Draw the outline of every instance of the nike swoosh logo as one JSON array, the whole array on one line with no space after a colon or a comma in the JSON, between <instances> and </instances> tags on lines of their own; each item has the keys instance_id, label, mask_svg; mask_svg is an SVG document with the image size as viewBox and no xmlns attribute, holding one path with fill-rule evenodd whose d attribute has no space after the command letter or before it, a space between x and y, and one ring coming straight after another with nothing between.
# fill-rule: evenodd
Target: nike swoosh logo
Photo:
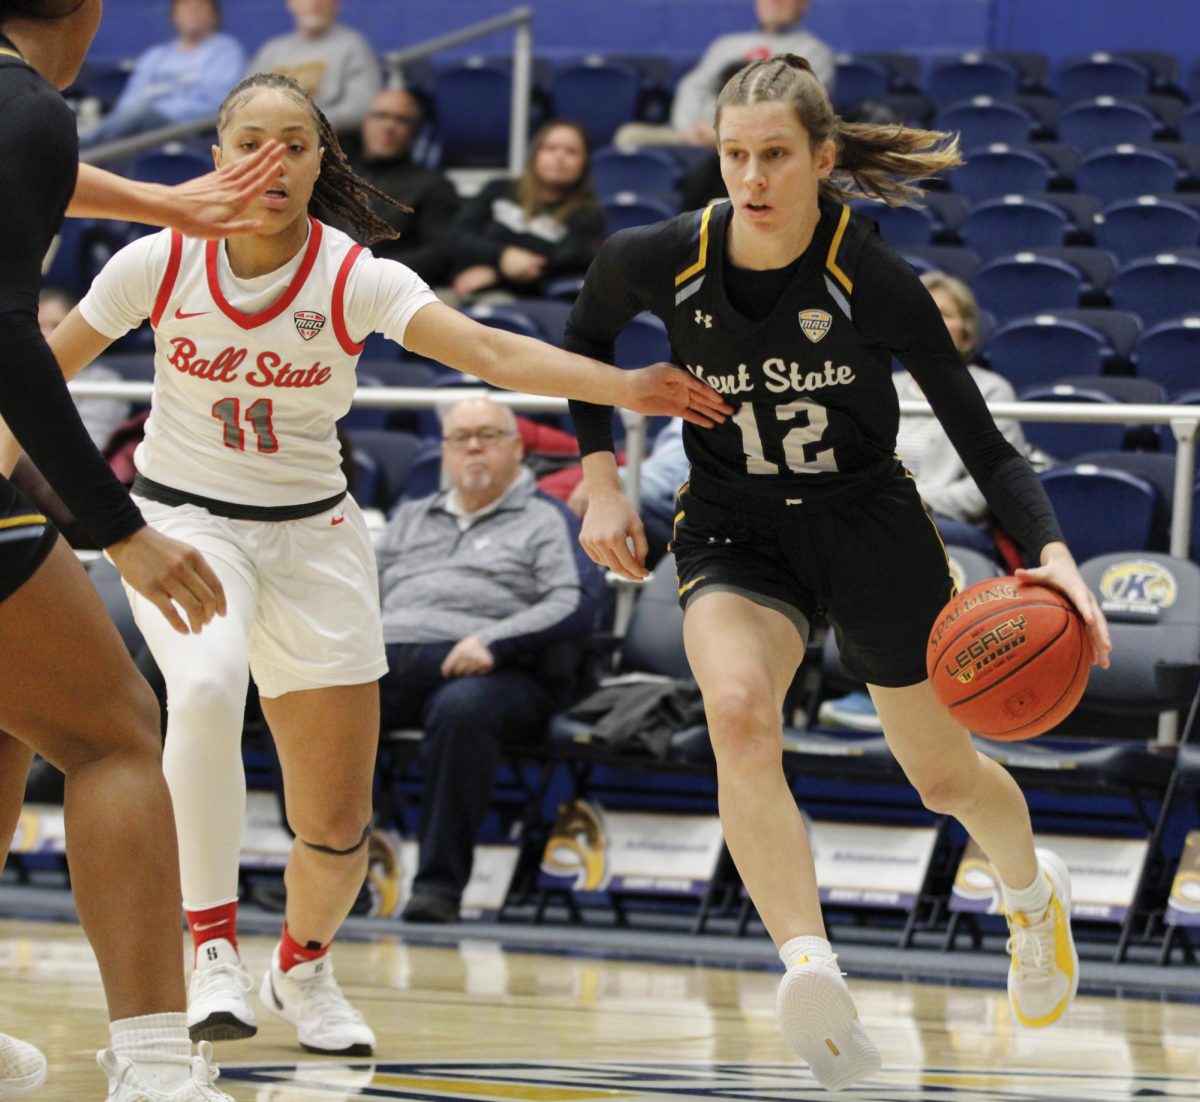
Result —
<instances>
[{"instance_id":1,"label":"nike swoosh logo","mask_svg":"<svg viewBox=\"0 0 1200 1102\"><path fill-rule=\"evenodd\" d=\"M331 518L331 525L334 526L342 524L346 520L345 516L338 516L340 517Z\"/></svg>"},{"instance_id":2,"label":"nike swoosh logo","mask_svg":"<svg viewBox=\"0 0 1200 1102\"><path fill-rule=\"evenodd\" d=\"M221 920L216 922L205 924L201 924L194 927L197 932L201 932L219 927L226 924L227 920Z\"/></svg>"},{"instance_id":3,"label":"nike swoosh logo","mask_svg":"<svg viewBox=\"0 0 1200 1102\"><path fill-rule=\"evenodd\" d=\"M177 309L174 316L178 320L184 320L199 316L206 315L210 311L205 311L185 313L178 309Z\"/></svg>"}]
</instances>

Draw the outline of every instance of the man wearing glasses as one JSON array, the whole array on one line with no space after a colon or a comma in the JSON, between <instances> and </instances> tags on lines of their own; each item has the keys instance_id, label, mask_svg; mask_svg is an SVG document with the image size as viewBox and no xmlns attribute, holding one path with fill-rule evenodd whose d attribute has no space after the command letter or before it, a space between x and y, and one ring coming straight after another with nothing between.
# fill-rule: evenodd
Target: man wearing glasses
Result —
<instances>
[{"instance_id":1,"label":"man wearing glasses","mask_svg":"<svg viewBox=\"0 0 1200 1102\"><path fill-rule=\"evenodd\" d=\"M403 263L432 285L445 282L449 264L441 244L462 203L452 183L445 176L414 161L412 148L424 121L420 100L402 89L386 89L374 97L361 128L359 143L348 139L347 150L354 171L390 197L412 209L405 212L372 198L372 210L402 234L397 240L379 242L371 247L375 255Z\"/></svg>"},{"instance_id":2,"label":"man wearing glasses","mask_svg":"<svg viewBox=\"0 0 1200 1102\"><path fill-rule=\"evenodd\" d=\"M403 505L391 520L378 550L382 612L389 671L380 684L384 728L419 727L425 732L422 747L423 794L419 830L420 855L412 896L403 914L406 921L447 922L458 919L460 898L470 876L475 839L487 811L501 747L540 741L562 686L547 674L546 658L560 641L587 637L592 629L602 587L597 570L578 545L578 522L565 506L537 490L530 472L522 466L523 447L512 411L488 399L467 399L454 406L444 419L442 461L451 487L435 495Z\"/></svg>"}]
</instances>

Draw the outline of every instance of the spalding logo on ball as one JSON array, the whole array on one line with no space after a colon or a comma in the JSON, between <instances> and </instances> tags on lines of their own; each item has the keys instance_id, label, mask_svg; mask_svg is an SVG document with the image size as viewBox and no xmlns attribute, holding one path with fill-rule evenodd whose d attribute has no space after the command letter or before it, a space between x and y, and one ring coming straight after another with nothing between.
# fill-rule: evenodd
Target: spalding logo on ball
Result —
<instances>
[{"instance_id":1,"label":"spalding logo on ball","mask_svg":"<svg viewBox=\"0 0 1200 1102\"><path fill-rule=\"evenodd\" d=\"M959 723L981 736L1006 741L1032 738L1059 724L1077 705L1085 688L1093 656L1085 625L1067 598L1057 591L1040 585L1020 583L1013 577L1000 577L976 584L951 599L939 615L930 636L926 667L935 692Z\"/></svg>"}]
</instances>

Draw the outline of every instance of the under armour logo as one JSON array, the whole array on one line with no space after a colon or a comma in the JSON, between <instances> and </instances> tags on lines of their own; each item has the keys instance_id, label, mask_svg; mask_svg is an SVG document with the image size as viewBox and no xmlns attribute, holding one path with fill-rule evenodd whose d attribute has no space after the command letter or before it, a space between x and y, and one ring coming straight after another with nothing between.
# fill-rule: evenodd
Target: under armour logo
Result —
<instances>
[{"instance_id":1,"label":"under armour logo","mask_svg":"<svg viewBox=\"0 0 1200 1102\"><path fill-rule=\"evenodd\" d=\"M697 325L703 324L706 329L712 329L712 316L704 313L697 308L694 319Z\"/></svg>"}]
</instances>

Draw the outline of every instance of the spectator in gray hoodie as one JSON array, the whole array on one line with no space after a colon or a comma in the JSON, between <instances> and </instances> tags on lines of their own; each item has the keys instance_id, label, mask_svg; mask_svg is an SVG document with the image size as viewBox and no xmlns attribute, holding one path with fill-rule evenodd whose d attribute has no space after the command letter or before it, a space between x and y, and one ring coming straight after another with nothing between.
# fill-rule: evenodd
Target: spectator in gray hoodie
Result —
<instances>
[{"instance_id":1,"label":"spectator in gray hoodie","mask_svg":"<svg viewBox=\"0 0 1200 1102\"><path fill-rule=\"evenodd\" d=\"M452 486L447 491L403 505L392 518L377 551L389 672L380 683L383 727L422 727L423 794L419 830L419 858L412 896L403 914L407 921L454 922L471 871L474 842L486 814L502 746L539 741L558 701L542 661L553 644L590 634L602 588L597 570L578 545L578 522L563 504L541 493L522 463L523 448L512 411L488 399L468 399L454 406L443 423L443 465Z\"/></svg>"},{"instance_id":2,"label":"spectator in gray hoodie","mask_svg":"<svg viewBox=\"0 0 1200 1102\"><path fill-rule=\"evenodd\" d=\"M295 32L267 40L254 56L247 70L248 75L260 72L279 72L291 76L310 94L336 131L351 131L360 125L382 83L380 62L364 35L337 22L340 0L286 0L288 9L295 21Z\"/></svg>"}]
</instances>

